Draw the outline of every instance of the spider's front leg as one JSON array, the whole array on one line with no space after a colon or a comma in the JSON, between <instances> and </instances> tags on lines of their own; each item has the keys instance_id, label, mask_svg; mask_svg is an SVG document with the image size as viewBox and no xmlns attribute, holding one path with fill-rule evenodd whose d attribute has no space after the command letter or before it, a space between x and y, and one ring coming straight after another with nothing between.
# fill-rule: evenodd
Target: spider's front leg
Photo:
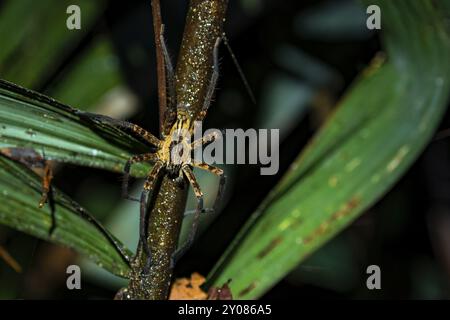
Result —
<instances>
[{"instance_id":1,"label":"spider's front leg","mask_svg":"<svg viewBox=\"0 0 450 320\"><path fill-rule=\"evenodd\" d=\"M219 36L216 40L215 45L213 51L213 70L209 86L208 87L202 109L199 114L197 118L197 121L203 121L206 116L208 108L209 108L217 83L219 76L219 67L218 52L221 40Z\"/></svg>"},{"instance_id":2,"label":"spider's front leg","mask_svg":"<svg viewBox=\"0 0 450 320\"><path fill-rule=\"evenodd\" d=\"M144 185L140 201L140 228L139 241L144 251L147 256L147 260L146 264L143 269L143 273L146 274L149 272L151 265L152 261L151 250L148 241L147 223L148 219L148 202L149 196L152 192L157 181L162 168L165 166L161 161L157 161L148 176Z\"/></svg>"},{"instance_id":3,"label":"spider's front leg","mask_svg":"<svg viewBox=\"0 0 450 320\"><path fill-rule=\"evenodd\" d=\"M171 262L170 267L173 268L179 259L191 246L194 241L198 228L200 215L203 210L203 194L193 172L189 165L183 165L182 169L181 169L187 178L193 189L197 200L197 208L193 218L190 232L186 241L182 246L175 251L171 258Z\"/></svg>"},{"instance_id":4,"label":"spider's front leg","mask_svg":"<svg viewBox=\"0 0 450 320\"><path fill-rule=\"evenodd\" d=\"M115 119L107 116L88 112L81 111L77 110L76 114L83 118L100 123L104 124L108 124L117 127L131 131L134 135L143 139L149 143L154 146L159 147L162 142L152 134L146 130L139 126L129 122L122 120Z\"/></svg>"},{"instance_id":5,"label":"spider's front leg","mask_svg":"<svg viewBox=\"0 0 450 320\"><path fill-rule=\"evenodd\" d=\"M219 139L221 136L220 131L216 130L216 131L211 132L203 137L192 142L190 147L191 147L192 150L194 150L200 147L208 144Z\"/></svg>"},{"instance_id":6,"label":"spider's front leg","mask_svg":"<svg viewBox=\"0 0 450 320\"><path fill-rule=\"evenodd\" d=\"M131 157L126 163L124 167L124 175L122 185L122 197L129 200L136 201L141 201L138 199L134 198L129 195L129 179L131 167L132 164L147 161L153 163L156 161L156 155L152 153L145 153L147 154L136 155Z\"/></svg>"}]
</instances>

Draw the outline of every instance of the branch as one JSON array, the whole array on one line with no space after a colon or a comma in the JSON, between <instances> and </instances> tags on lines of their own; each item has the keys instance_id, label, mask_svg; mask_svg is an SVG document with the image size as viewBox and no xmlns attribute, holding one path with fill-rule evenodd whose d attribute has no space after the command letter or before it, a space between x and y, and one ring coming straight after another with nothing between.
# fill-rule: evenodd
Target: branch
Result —
<instances>
[{"instance_id":1,"label":"branch","mask_svg":"<svg viewBox=\"0 0 450 320\"><path fill-rule=\"evenodd\" d=\"M216 39L222 36L228 0L191 0L177 66L176 78L177 102L189 106L190 115L193 117L200 111L211 76L213 61L212 53Z\"/></svg>"},{"instance_id":2,"label":"branch","mask_svg":"<svg viewBox=\"0 0 450 320\"><path fill-rule=\"evenodd\" d=\"M161 38L160 38L162 26L161 9L159 0L151 0L152 9L153 23L155 43L156 52L157 74L158 90L159 112L159 123L160 133L163 129L164 117L167 107L166 94L166 76L164 58L162 53Z\"/></svg>"}]
</instances>

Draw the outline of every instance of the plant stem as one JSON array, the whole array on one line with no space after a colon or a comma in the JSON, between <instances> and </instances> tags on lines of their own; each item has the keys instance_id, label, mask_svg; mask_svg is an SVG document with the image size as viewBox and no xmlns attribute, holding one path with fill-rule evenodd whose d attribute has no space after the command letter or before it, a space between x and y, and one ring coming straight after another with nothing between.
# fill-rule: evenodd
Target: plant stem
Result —
<instances>
[{"instance_id":1,"label":"plant stem","mask_svg":"<svg viewBox=\"0 0 450 320\"><path fill-rule=\"evenodd\" d=\"M212 52L216 39L221 36L223 32L223 28L228 0L215 0L211 1L199 0L191 0L177 67L176 79L177 101L189 107L191 117L194 117L200 110L210 81L213 62Z\"/></svg>"},{"instance_id":2,"label":"plant stem","mask_svg":"<svg viewBox=\"0 0 450 320\"><path fill-rule=\"evenodd\" d=\"M187 197L188 184L185 180L182 186L169 177L164 176L151 204L151 211L148 225L149 243L152 256L152 266L147 274L142 273L147 257L142 247L138 248L136 256L132 264L132 270L128 287L120 291L116 298L121 299L147 299L156 300L167 299L169 292L173 270L170 267L170 259L176 250ZM191 0L187 16L184 34L176 71L176 86L177 102L187 106L192 119L201 110L212 72L213 58L212 53L216 40L222 33L228 0Z\"/></svg>"},{"instance_id":3,"label":"plant stem","mask_svg":"<svg viewBox=\"0 0 450 320\"><path fill-rule=\"evenodd\" d=\"M147 256L141 246L139 246L136 256L132 262L130 280L128 287L121 294L121 299L160 300L167 299L169 291L172 275L172 270L170 267L170 259L177 246L187 195L187 187L181 188L179 184L166 175L162 180L156 196L153 203L148 224L149 243L152 256L152 264L147 275L142 272L147 261Z\"/></svg>"},{"instance_id":4,"label":"plant stem","mask_svg":"<svg viewBox=\"0 0 450 320\"><path fill-rule=\"evenodd\" d=\"M166 76L164 58L162 52L161 38L160 38L162 26L162 21L160 4L160 0L153 0L151 1L155 44L156 53L157 75L158 90L159 114L159 124L160 132L162 132L162 128L163 126L165 113L167 108L166 93Z\"/></svg>"}]
</instances>

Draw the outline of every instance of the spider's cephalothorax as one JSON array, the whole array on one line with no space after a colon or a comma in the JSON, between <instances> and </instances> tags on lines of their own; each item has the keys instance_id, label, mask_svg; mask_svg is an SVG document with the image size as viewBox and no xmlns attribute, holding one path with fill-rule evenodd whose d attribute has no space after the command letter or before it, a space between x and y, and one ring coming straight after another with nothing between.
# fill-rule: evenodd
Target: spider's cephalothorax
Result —
<instances>
[{"instance_id":1,"label":"spider's cephalothorax","mask_svg":"<svg viewBox=\"0 0 450 320\"><path fill-rule=\"evenodd\" d=\"M190 135L191 131L192 131L190 118L185 109L179 107L177 110L177 117L175 122L170 130L169 134L161 141L161 145L156 154L158 159L166 164L166 170L171 178L178 176L182 177L181 174L183 165L190 164L192 151Z\"/></svg>"},{"instance_id":2,"label":"spider's cephalothorax","mask_svg":"<svg viewBox=\"0 0 450 320\"><path fill-rule=\"evenodd\" d=\"M218 48L221 40L219 37L215 44L213 54L213 70L212 75L201 110L196 117L191 117L186 107L181 103L176 103L173 66L170 61L162 34L161 35L162 51L166 65L168 89L168 109L166 113L160 140L146 130L134 124L99 115L90 115L90 118L94 118L98 121L111 123L129 130L156 148L156 152L135 155L128 160L124 168L124 177L122 189L124 198L140 201L140 244L149 258L145 269L149 269L151 262L151 254L148 242L146 223L148 219L147 209L149 195L153 190L158 179L164 174L183 182L187 181L192 187L197 199L197 205L192 222L191 230L185 244L174 253L171 262L172 266L176 261L190 246L194 240L199 221L200 214L206 211L203 207L203 195L192 169L199 168L210 172L220 177L218 192L215 203L211 211L215 211L223 192L225 181L225 176L222 169L213 166L206 163L195 161L192 157L192 152L196 149L217 139L217 133L208 134L197 140L191 141L190 138L195 121L203 121L205 117L213 96L218 76ZM150 162L153 166L152 170L148 173L140 199L131 198L128 194L128 183L131 165L139 162Z\"/></svg>"}]
</instances>

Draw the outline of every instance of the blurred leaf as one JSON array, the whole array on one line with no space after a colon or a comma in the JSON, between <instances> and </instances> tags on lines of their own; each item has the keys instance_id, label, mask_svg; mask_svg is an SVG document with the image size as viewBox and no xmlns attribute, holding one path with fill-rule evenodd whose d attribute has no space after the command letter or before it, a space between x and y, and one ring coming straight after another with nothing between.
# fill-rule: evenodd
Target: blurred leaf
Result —
<instances>
[{"instance_id":1,"label":"blurred leaf","mask_svg":"<svg viewBox=\"0 0 450 320\"><path fill-rule=\"evenodd\" d=\"M98 265L119 276L126 277L130 267L126 261L131 255L130 251L123 248L121 244L92 217L77 204L55 188L53 192L55 203L55 227L53 233L49 235L52 224L51 210L48 205L41 209L37 207L41 194L41 178L22 165L0 155L0 223L45 240L70 247L88 257Z\"/></svg>"},{"instance_id":2,"label":"blurred leaf","mask_svg":"<svg viewBox=\"0 0 450 320\"><path fill-rule=\"evenodd\" d=\"M297 33L304 38L330 42L346 40L365 40L370 37L371 31L366 28L366 18L365 11L356 0L332 0L330 1L320 2L314 7L310 9L302 11L294 21L294 28Z\"/></svg>"},{"instance_id":3,"label":"blurred leaf","mask_svg":"<svg viewBox=\"0 0 450 320\"><path fill-rule=\"evenodd\" d=\"M76 110L61 104L52 99L31 91L0 80L0 148L9 147L29 147L45 155L46 159L53 160L121 172L126 162L132 154L148 151L149 147L138 141L126 133L110 125L96 123L84 117L80 118L80 114ZM133 167L133 174L139 176L145 175L150 167L146 164L139 164Z\"/></svg>"},{"instance_id":4,"label":"blurred leaf","mask_svg":"<svg viewBox=\"0 0 450 320\"><path fill-rule=\"evenodd\" d=\"M275 58L278 64L290 72L294 73L298 77L306 82L311 86L320 88L325 87L331 87L341 85L343 81L338 71L329 65L319 59L314 57L297 47L290 45L282 45L275 51Z\"/></svg>"},{"instance_id":5,"label":"blurred leaf","mask_svg":"<svg viewBox=\"0 0 450 320\"><path fill-rule=\"evenodd\" d=\"M354 238L349 237L344 235L340 235L324 245L310 256L300 265L295 268L291 273L287 275L285 280L292 284L299 286L308 284L338 292L345 292L351 290L357 285L361 284L359 275L364 275L359 268L358 263L358 258L354 251Z\"/></svg>"},{"instance_id":6,"label":"blurred leaf","mask_svg":"<svg viewBox=\"0 0 450 320\"><path fill-rule=\"evenodd\" d=\"M108 216L104 223L108 230L123 242L126 247L134 249L137 246L139 235L135 230L139 230L139 203L134 201L123 200L117 203L114 209L108 212ZM88 259L84 258L79 261L79 264L83 270L85 276L86 276L93 282L116 291L120 288L126 286L126 280L116 277L95 265ZM134 197L138 197L143 187L142 183L136 183L129 194Z\"/></svg>"},{"instance_id":7,"label":"blurred leaf","mask_svg":"<svg viewBox=\"0 0 450 320\"><path fill-rule=\"evenodd\" d=\"M445 275L433 259L429 257L417 257L412 265L412 270L408 270L411 276L411 295L410 299L417 300L432 300L445 299L449 296L446 291L446 287L447 283Z\"/></svg>"},{"instance_id":8,"label":"blurred leaf","mask_svg":"<svg viewBox=\"0 0 450 320\"><path fill-rule=\"evenodd\" d=\"M280 131L280 139L282 140L291 133L291 132L297 125L299 120L304 117L314 95L314 88L306 82L301 81L279 74L275 74L267 79L264 85L263 96L261 106L261 110L256 121L258 127L265 128L283 128Z\"/></svg>"},{"instance_id":9,"label":"blurred leaf","mask_svg":"<svg viewBox=\"0 0 450 320\"><path fill-rule=\"evenodd\" d=\"M38 1L28 0L19 1L9 0L2 7L0 14L0 39L2 40L0 54L0 77L7 80L29 88L41 87L51 74L57 71L57 69L64 60L77 45L104 9L105 1L75 0L42 0ZM81 12L81 30L69 30L66 26L66 21L69 16L66 12L68 5L79 5Z\"/></svg>"},{"instance_id":10,"label":"blurred leaf","mask_svg":"<svg viewBox=\"0 0 450 320\"><path fill-rule=\"evenodd\" d=\"M338 109L291 167L287 174L245 225L209 276L214 285L219 286L232 279L230 286L236 299L250 299L260 297L309 255L344 228L388 191L410 166L422 151L433 135L447 105L450 85L450 72L447 60L450 55L450 42L443 23L441 14L432 1L379 0L368 3L381 6L383 34L389 61L382 66L378 58L364 73L341 103Z\"/></svg>"},{"instance_id":11,"label":"blurred leaf","mask_svg":"<svg viewBox=\"0 0 450 320\"><path fill-rule=\"evenodd\" d=\"M63 73L62 78L55 82L50 89L46 91L50 96L69 105L76 106L83 110L91 110L103 95L123 82L121 76L119 68L119 63L116 56L115 56L108 38L97 38L95 42L91 44L87 51L76 59Z\"/></svg>"}]
</instances>

